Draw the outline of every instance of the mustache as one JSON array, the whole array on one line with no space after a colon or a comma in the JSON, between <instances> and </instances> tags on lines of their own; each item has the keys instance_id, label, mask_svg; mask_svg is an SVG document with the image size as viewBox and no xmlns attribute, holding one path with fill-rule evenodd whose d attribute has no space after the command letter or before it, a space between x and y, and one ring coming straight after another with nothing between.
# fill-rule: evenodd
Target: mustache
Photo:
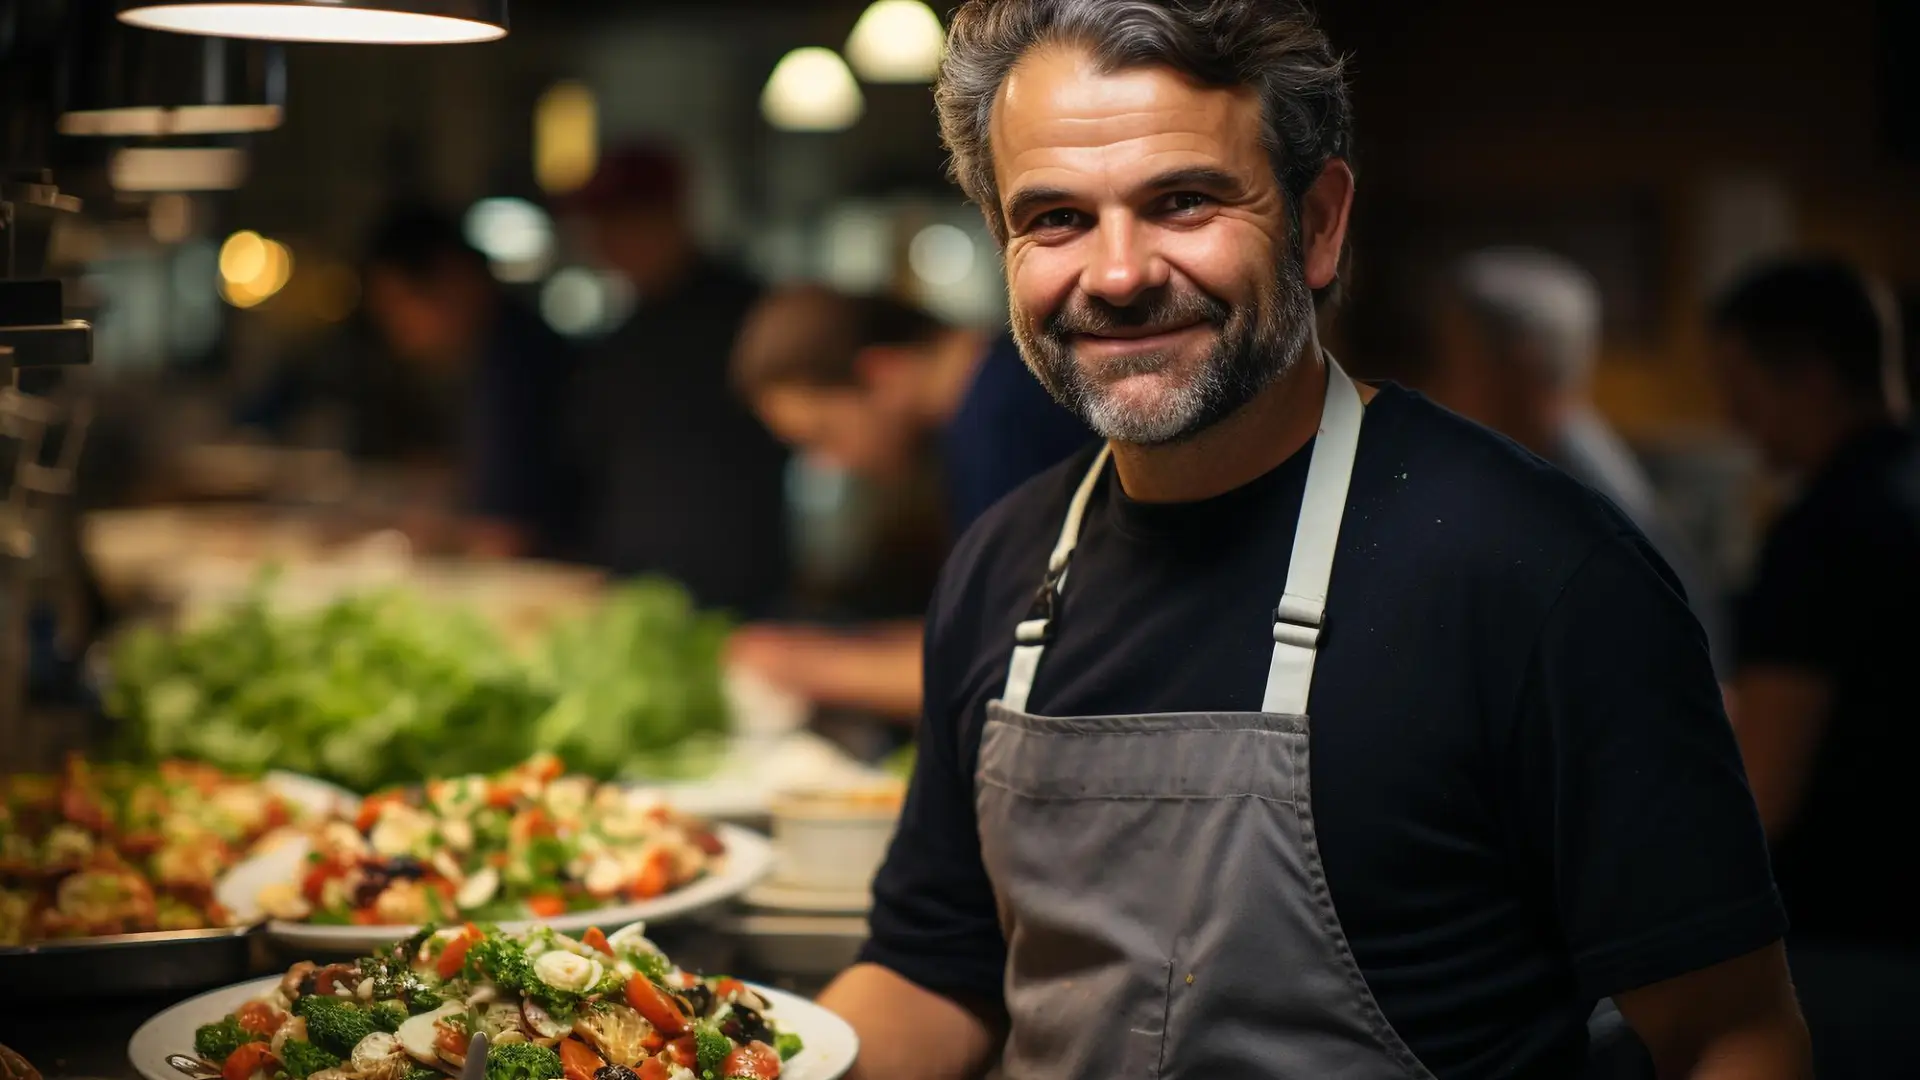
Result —
<instances>
[{"instance_id":1,"label":"mustache","mask_svg":"<svg viewBox=\"0 0 1920 1080\"><path fill-rule=\"evenodd\" d=\"M1045 319L1043 329L1049 337L1060 340L1076 335L1106 336L1118 331L1137 332L1167 330L1202 322L1223 327L1233 315L1230 306L1202 292L1167 288L1144 294L1132 304L1122 306L1078 293L1059 309Z\"/></svg>"}]
</instances>

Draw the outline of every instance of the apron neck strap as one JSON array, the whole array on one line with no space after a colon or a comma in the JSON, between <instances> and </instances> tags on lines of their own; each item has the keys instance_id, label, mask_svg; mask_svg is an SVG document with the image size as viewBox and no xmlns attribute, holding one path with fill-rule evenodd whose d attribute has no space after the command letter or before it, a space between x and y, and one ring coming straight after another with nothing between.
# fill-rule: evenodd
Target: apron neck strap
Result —
<instances>
[{"instance_id":1,"label":"apron neck strap","mask_svg":"<svg viewBox=\"0 0 1920 1080\"><path fill-rule=\"evenodd\" d=\"M1356 387L1330 354L1320 351L1327 367L1327 393L1312 455L1284 593L1276 609L1273 630L1275 649L1263 701L1263 712L1304 713L1338 537L1364 408ZM1088 504L1111 455L1108 445L1098 453L1075 491L1030 616L1016 626L1016 642L1001 703L1013 711L1024 712L1044 649L1052 634L1052 623ZM1318 351L1317 334L1308 339Z\"/></svg>"}]
</instances>

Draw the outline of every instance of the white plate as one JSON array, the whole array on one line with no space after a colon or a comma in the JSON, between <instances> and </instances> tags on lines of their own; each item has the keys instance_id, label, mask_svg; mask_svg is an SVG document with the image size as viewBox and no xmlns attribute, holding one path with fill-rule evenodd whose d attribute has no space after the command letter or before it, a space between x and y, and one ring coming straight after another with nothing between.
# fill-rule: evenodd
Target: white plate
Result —
<instances>
[{"instance_id":1,"label":"white plate","mask_svg":"<svg viewBox=\"0 0 1920 1080\"><path fill-rule=\"evenodd\" d=\"M506 922L499 925L510 932L542 924L563 932L577 933L596 926L608 932L633 922L661 923L699 913L732 899L758 883L772 867L772 849L767 839L739 827L720 825L716 831L727 851L718 871L677 890L650 900L575 912L549 919ZM244 921L259 917L259 891L271 883L298 880L310 846L305 837L246 860L224 876L216 886L215 897ZM269 920L266 934L276 943L290 949L337 953L365 953L412 935L417 926L336 926Z\"/></svg>"},{"instance_id":2,"label":"white plate","mask_svg":"<svg viewBox=\"0 0 1920 1080\"><path fill-rule=\"evenodd\" d=\"M657 790L680 812L710 819L741 821L770 817L773 800L784 794L821 788L856 787L890 778L885 773L864 764L826 738L810 731L800 730L777 735L736 734L732 737L724 761L713 775L694 781L639 783L632 785Z\"/></svg>"},{"instance_id":3,"label":"white plate","mask_svg":"<svg viewBox=\"0 0 1920 1080\"><path fill-rule=\"evenodd\" d=\"M792 886L776 881L767 881L754 887L742 895L743 902L753 907L778 911L824 914L863 915L871 909L871 894L869 890L823 890Z\"/></svg>"},{"instance_id":4,"label":"white plate","mask_svg":"<svg viewBox=\"0 0 1920 1080\"><path fill-rule=\"evenodd\" d=\"M146 1080L185 1080L184 1075L171 1068L165 1059L174 1054L192 1055L195 1030L202 1025L216 1022L277 986L281 976L271 976L209 992L176 1005L151 1018L134 1033L128 1045L129 1061ZM850 1026L829 1011L795 995L757 985L753 988L770 1003L766 1016L802 1039L805 1048L782 1067L782 1080L837 1080L849 1071L858 1054L858 1038Z\"/></svg>"}]
</instances>

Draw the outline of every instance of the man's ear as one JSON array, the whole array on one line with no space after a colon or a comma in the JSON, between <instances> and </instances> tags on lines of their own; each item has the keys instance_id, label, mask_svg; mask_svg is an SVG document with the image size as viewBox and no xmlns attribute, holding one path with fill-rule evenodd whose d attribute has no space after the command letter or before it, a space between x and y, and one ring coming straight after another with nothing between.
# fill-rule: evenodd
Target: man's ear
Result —
<instances>
[{"instance_id":1,"label":"man's ear","mask_svg":"<svg viewBox=\"0 0 1920 1080\"><path fill-rule=\"evenodd\" d=\"M1353 173L1344 159L1332 158L1301 199L1300 226L1302 233L1306 285L1313 290L1325 289L1337 279L1346 238L1355 185Z\"/></svg>"}]
</instances>

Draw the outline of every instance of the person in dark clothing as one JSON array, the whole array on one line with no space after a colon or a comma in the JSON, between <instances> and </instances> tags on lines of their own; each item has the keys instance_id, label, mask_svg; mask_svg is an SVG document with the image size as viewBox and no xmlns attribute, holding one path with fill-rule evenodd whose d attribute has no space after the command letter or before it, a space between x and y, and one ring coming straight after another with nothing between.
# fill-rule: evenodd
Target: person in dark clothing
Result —
<instances>
[{"instance_id":1,"label":"person in dark clothing","mask_svg":"<svg viewBox=\"0 0 1920 1080\"><path fill-rule=\"evenodd\" d=\"M1896 335L1865 279L1843 262L1809 259L1767 265L1735 284L1712 308L1714 360L1733 420L1757 444L1770 468L1798 482L1798 492L1773 523L1739 612L1732 713L1756 799L1773 846L1775 872L1794 927L1788 950L1814 1040L1818 1075L1825 1080L1899 1075L1915 1016L1920 1016L1920 930L1903 859L1889 852L1885 837L1906 835L1918 819L1907 787L1911 764L1920 754L1910 674L1920 643L1920 435L1900 423Z\"/></svg>"},{"instance_id":2,"label":"person in dark clothing","mask_svg":"<svg viewBox=\"0 0 1920 1080\"><path fill-rule=\"evenodd\" d=\"M1532 248L1491 248L1470 253L1452 262L1432 306L1433 368L1425 387L1437 402L1518 442L1611 500L1641 529L1680 579L1687 600L1705 628L1717 670L1730 664L1722 598L1704 571L1701 558L1671 522L1639 460L1591 402L1590 383L1602 317L1600 289L1588 273L1563 257Z\"/></svg>"},{"instance_id":3,"label":"person in dark clothing","mask_svg":"<svg viewBox=\"0 0 1920 1080\"><path fill-rule=\"evenodd\" d=\"M636 292L637 304L625 322L588 351L567 410L581 492L580 556L619 575L662 574L678 579L702 603L758 617L777 608L788 582L789 562L784 486L786 452L731 390L727 361L739 326L761 290L745 273L700 251L687 215L685 177L678 158L659 148L637 147L606 154L593 180L561 203L560 211L576 221L598 260L627 280Z\"/></svg>"},{"instance_id":4,"label":"person in dark clothing","mask_svg":"<svg viewBox=\"0 0 1920 1080\"><path fill-rule=\"evenodd\" d=\"M1785 921L1702 632L1661 558L1619 509L1528 453L1398 386L1356 384L1319 345L1316 325L1335 295L1355 191L1352 116L1342 61L1301 0L969 0L954 13L936 98L955 173L1000 240L1016 340L1039 379L1105 440L1017 488L960 539L927 618L925 718L895 839L875 881L865 954L819 997L860 1035L853 1080L962 1080L995 1065L1010 1080L1105 1080L1112 1077L1566 1078L1581 1071L1595 1004L1611 997L1666 1078L1807 1080L1806 1040L1781 949Z\"/></svg>"},{"instance_id":5,"label":"person in dark clothing","mask_svg":"<svg viewBox=\"0 0 1920 1080\"><path fill-rule=\"evenodd\" d=\"M801 450L849 472L883 481L898 478L934 444L946 496L949 535L957 535L1010 490L1094 440L1087 426L1052 400L1027 369L1011 338L947 324L921 308L884 296L855 296L810 283L775 291L758 306L741 334L734 357L734 378L742 394L780 437ZM905 720L920 715L922 621L915 618L849 631L767 624L744 629L732 643L731 657L774 682L822 704L861 708Z\"/></svg>"}]
</instances>

